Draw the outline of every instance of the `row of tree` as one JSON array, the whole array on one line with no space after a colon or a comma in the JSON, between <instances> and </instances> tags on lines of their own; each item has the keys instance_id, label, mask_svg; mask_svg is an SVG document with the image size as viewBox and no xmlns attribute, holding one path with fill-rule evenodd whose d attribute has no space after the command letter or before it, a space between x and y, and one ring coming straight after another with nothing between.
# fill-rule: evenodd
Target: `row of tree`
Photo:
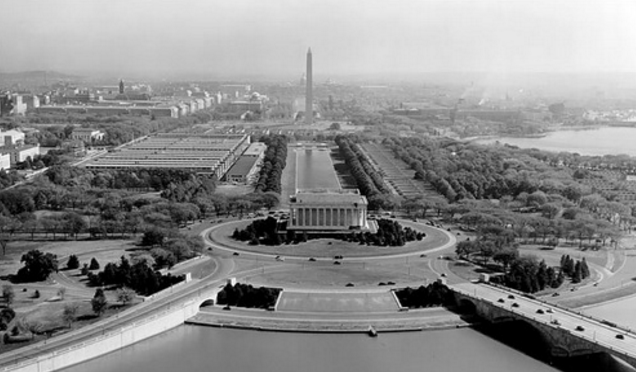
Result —
<instances>
[{"instance_id":1,"label":"row of tree","mask_svg":"<svg viewBox=\"0 0 636 372\"><path fill-rule=\"evenodd\" d=\"M578 283L590 276L590 270L584 256L581 260L575 260L568 255L562 255L560 262L560 269L567 277L571 278L572 283Z\"/></svg>"},{"instance_id":2,"label":"row of tree","mask_svg":"<svg viewBox=\"0 0 636 372\"><path fill-rule=\"evenodd\" d=\"M90 286L113 286L119 288L126 287L132 289L140 295L147 296L169 287L184 280L184 276L174 276L171 274L164 275L150 267L146 261L141 260L133 264L124 256L122 256L119 264L115 263L108 263L101 272L95 274L88 272L88 278Z\"/></svg>"},{"instance_id":3,"label":"row of tree","mask_svg":"<svg viewBox=\"0 0 636 372\"><path fill-rule=\"evenodd\" d=\"M259 173L259 177L255 187L255 192L267 192L269 191L281 194L281 179L283 170L286 166L287 150L287 138L283 135L268 135L270 136L261 137L260 141L265 143L267 146L264 157L262 166Z\"/></svg>"},{"instance_id":4,"label":"row of tree","mask_svg":"<svg viewBox=\"0 0 636 372\"><path fill-rule=\"evenodd\" d=\"M511 261L509 266L509 270L504 273L504 275L491 277L491 281L514 289L528 293L534 293L543 290L548 287L553 288L557 288L563 284L565 277L563 271L548 266L543 259L540 263L536 257L528 256L518 257Z\"/></svg>"},{"instance_id":5,"label":"row of tree","mask_svg":"<svg viewBox=\"0 0 636 372\"><path fill-rule=\"evenodd\" d=\"M438 306L452 306L454 300L452 292L443 284L437 281L425 286L420 286L419 288L415 289L409 287L394 291L402 307L414 308L418 308Z\"/></svg>"},{"instance_id":6,"label":"row of tree","mask_svg":"<svg viewBox=\"0 0 636 372\"><path fill-rule=\"evenodd\" d=\"M385 246L403 246L408 242L417 240L420 241L427 235L425 233L417 231L409 227L404 227L396 221L384 219L377 220L378 225L378 229L376 233L364 232L353 234L344 235L346 241L357 242L362 245Z\"/></svg>"},{"instance_id":7,"label":"row of tree","mask_svg":"<svg viewBox=\"0 0 636 372\"><path fill-rule=\"evenodd\" d=\"M335 138L336 145L338 144L341 153L348 167L349 171L356 181L358 188L363 195L370 197L379 194L389 194L390 190L386 185L381 175L375 170L359 147L352 139L347 136L340 135Z\"/></svg>"},{"instance_id":8,"label":"row of tree","mask_svg":"<svg viewBox=\"0 0 636 372\"><path fill-rule=\"evenodd\" d=\"M220 305L234 306L250 308L261 308L266 309L274 307L281 291L279 288L270 288L262 287L256 288L248 284L236 283L234 286L229 283L217 294L217 303Z\"/></svg>"}]
</instances>

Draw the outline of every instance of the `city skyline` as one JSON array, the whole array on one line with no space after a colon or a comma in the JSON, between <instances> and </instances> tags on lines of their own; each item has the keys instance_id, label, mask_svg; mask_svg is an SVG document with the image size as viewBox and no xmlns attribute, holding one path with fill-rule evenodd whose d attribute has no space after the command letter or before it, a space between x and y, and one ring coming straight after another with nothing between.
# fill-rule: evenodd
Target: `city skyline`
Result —
<instances>
[{"instance_id":1,"label":"city skyline","mask_svg":"<svg viewBox=\"0 0 636 372\"><path fill-rule=\"evenodd\" d=\"M479 71L502 73L551 72L636 72L636 52L631 47L636 40L636 29L630 22L636 15L636 4L628 1L597 2L593 1L507 1L488 0L470 1L403 1L398 4L375 1L355 2L277 0L265 3L244 0L227 3L200 1L89 1L63 0L53 3L42 1L21 2L10 0L3 3L5 9L11 10L0 15L0 31L6 36L0 43L3 53L2 73L32 70L56 70L69 73L151 74L156 75L192 74L227 76L273 76L298 77L302 72L302 54L308 45L318 52L316 61L324 75L412 74L447 71Z\"/></svg>"}]
</instances>

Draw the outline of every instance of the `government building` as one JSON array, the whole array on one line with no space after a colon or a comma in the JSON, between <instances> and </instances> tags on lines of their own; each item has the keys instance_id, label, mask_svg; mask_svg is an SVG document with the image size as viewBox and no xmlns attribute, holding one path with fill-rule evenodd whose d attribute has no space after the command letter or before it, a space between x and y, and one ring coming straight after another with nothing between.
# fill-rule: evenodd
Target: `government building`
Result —
<instances>
[{"instance_id":1,"label":"government building","mask_svg":"<svg viewBox=\"0 0 636 372\"><path fill-rule=\"evenodd\" d=\"M334 190L312 189L310 190L297 190L296 194L290 197L290 217L287 226L287 230L315 232L369 231L369 226L367 219L367 200L365 196L361 195L357 189L338 189Z\"/></svg>"}]
</instances>

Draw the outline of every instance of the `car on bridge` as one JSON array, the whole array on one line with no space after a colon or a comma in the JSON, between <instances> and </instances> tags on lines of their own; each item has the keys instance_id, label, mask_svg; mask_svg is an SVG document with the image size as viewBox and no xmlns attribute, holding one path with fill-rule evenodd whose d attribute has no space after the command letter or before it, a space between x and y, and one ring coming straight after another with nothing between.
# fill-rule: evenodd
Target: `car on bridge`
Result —
<instances>
[{"instance_id":1,"label":"car on bridge","mask_svg":"<svg viewBox=\"0 0 636 372\"><path fill-rule=\"evenodd\" d=\"M584 331L585 329L583 326L579 325L574 329L577 331Z\"/></svg>"}]
</instances>

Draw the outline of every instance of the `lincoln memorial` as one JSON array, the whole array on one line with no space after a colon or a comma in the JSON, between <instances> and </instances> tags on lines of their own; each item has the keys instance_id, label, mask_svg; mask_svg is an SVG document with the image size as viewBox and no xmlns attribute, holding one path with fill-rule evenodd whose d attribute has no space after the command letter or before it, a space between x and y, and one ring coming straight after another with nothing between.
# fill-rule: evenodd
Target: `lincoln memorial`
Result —
<instances>
[{"instance_id":1,"label":"lincoln memorial","mask_svg":"<svg viewBox=\"0 0 636 372\"><path fill-rule=\"evenodd\" d=\"M290 217L287 230L314 231L352 231L368 230L367 215L367 199L361 195L357 189L328 189L324 190L318 189L310 190L297 190L297 194L290 197Z\"/></svg>"}]
</instances>

